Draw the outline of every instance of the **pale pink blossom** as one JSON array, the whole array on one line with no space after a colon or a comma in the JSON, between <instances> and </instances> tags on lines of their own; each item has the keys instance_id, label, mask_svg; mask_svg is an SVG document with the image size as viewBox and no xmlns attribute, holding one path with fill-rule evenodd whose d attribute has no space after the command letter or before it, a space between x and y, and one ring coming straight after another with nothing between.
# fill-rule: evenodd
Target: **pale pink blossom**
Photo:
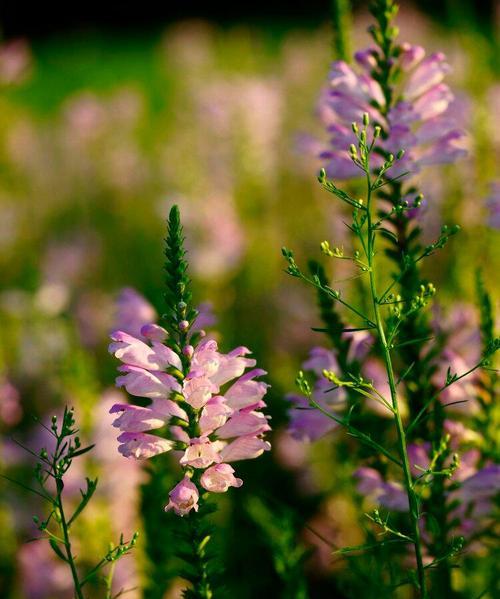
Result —
<instances>
[{"instance_id":1,"label":"pale pink blossom","mask_svg":"<svg viewBox=\"0 0 500 599\"><path fill-rule=\"evenodd\" d=\"M218 386L214 385L209 378L202 376L198 377L188 378L183 385L183 394L186 402L190 404L193 408L198 409L204 407L211 398L213 393L218 392Z\"/></svg>"},{"instance_id":2,"label":"pale pink blossom","mask_svg":"<svg viewBox=\"0 0 500 599\"><path fill-rule=\"evenodd\" d=\"M151 324L146 324L141 328L140 333L143 337L151 341L162 342L167 338L168 334L166 330L162 327L153 323L149 323Z\"/></svg>"},{"instance_id":3,"label":"pale pink blossom","mask_svg":"<svg viewBox=\"0 0 500 599\"><path fill-rule=\"evenodd\" d=\"M179 482L169 494L169 502L165 508L165 511L173 510L177 515L184 516L188 514L193 508L197 513L199 506L198 507L199 493L195 484L186 476Z\"/></svg>"},{"instance_id":4,"label":"pale pink blossom","mask_svg":"<svg viewBox=\"0 0 500 599\"><path fill-rule=\"evenodd\" d=\"M175 446L172 441L150 434L138 432L123 432L117 439L120 444L117 450L125 457L132 457L136 459L146 459L162 453L170 451Z\"/></svg>"},{"instance_id":5,"label":"pale pink blossom","mask_svg":"<svg viewBox=\"0 0 500 599\"><path fill-rule=\"evenodd\" d=\"M241 460L252 459L260 456L265 451L269 451L271 447L270 443L259 437L253 436L242 436L244 437L239 437L224 447L220 452L220 457L223 462L232 462Z\"/></svg>"},{"instance_id":6,"label":"pale pink blossom","mask_svg":"<svg viewBox=\"0 0 500 599\"><path fill-rule=\"evenodd\" d=\"M174 377L161 371L149 371L138 367L127 365L123 365L117 369L125 374L116 378L116 385L119 387L124 387L131 395L148 398L167 398L172 391L180 391L181 387Z\"/></svg>"},{"instance_id":7,"label":"pale pink blossom","mask_svg":"<svg viewBox=\"0 0 500 599\"><path fill-rule=\"evenodd\" d=\"M110 335L113 342L109 346L109 352L115 355L116 358L129 365L139 367L150 370L163 370L171 366L180 369L182 366L179 356L164 344L157 341L152 341L151 347L142 341L122 331L115 331Z\"/></svg>"},{"instance_id":8,"label":"pale pink blossom","mask_svg":"<svg viewBox=\"0 0 500 599\"><path fill-rule=\"evenodd\" d=\"M221 396L214 396L206 403L201 413L199 425L202 435L207 435L223 426L226 422L228 417L233 411L229 405L227 405L226 398Z\"/></svg>"},{"instance_id":9,"label":"pale pink blossom","mask_svg":"<svg viewBox=\"0 0 500 599\"><path fill-rule=\"evenodd\" d=\"M261 381L253 380L257 377L267 374L263 369L254 369L242 375L224 394L227 405L234 410L246 408L255 408L265 407L265 403L262 400L267 391L269 385Z\"/></svg>"},{"instance_id":10,"label":"pale pink blossom","mask_svg":"<svg viewBox=\"0 0 500 599\"><path fill-rule=\"evenodd\" d=\"M180 464L184 466L191 466L195 468L206 468L215 462L220 462L221 458L218 451L218 444L212 442L206 437L200 437L191 439L189 447L186 449L184 454L179 461Z\"/></svg>"},{"instance_id":11,"label":"pale pink blossom","mask_svg":"<svg viewBox=\"0 0 500 599\"><path fill-rule=\"evenodd\" d=\"M114 404L109 413L115 413L120 412L120 416L115 419L112 424L117 428L125 432L142 432L159 428L166 425L170 420L174 416L188 422L188 417L184 410L181 409L177 403L170 400L162 399L155 399L149 407L143 407L127 404Z\"/></svg>"},{"instance_id":12,"label":"pale pink blossom","mask_svg":"<svg viewBox=\"0 0 500 599\"><path fill-rule=\"evenodd\" d=\"M251 351L244 347L239 347L225 355L218 352L217 342L213 339L201 340L194 352L192 362L192 372L197 376L203 375L210 379L210 381L219 387L231 380L242 375L246 368L255 366L255 360L243 357Z\"/></svg>"},{"instance_id":13,"label":"pale pink blossom","mask_svg":"<svg viewBox=\"0 0 500 599\"><path fill-rule=\"evenodd\" d=\"M210 492L222 493L227 491L229 487L239 487L243 484L242 480L234 476L234 469L229 464L221 463L210 467L201 475L200 483L203 488Z\"/></svg>"},{"instance_id":14,"label":"pale pink blossom","mask_svg":"<svg viewBox=\"0 0 500 599\"><path fill-rule=\"evenodd\" d=\"M217 437L223 439L248 435L258 435L270 430L271 428L268 423L268 419L262 412L252 411L240 411L229 419L224 425L217 430Z\"/></svg>"}]
</instances>

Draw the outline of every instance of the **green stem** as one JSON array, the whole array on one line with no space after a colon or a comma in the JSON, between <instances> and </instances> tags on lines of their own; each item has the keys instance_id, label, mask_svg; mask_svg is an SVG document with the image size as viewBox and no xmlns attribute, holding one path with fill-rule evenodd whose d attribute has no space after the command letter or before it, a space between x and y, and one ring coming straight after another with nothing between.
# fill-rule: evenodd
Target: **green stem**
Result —
<instances>
[{"instance_id":1,"label":"green stem","mask_svg":"<svg viewBox=\"0 0 500 599\"><path fill-rule=\"evenodd\" d=\"M114 574L116 563L116 561L113 561L110 566L108 575L106 578L106 599L112 599L112 586Z\"/></svg>"},{"instance_id":2,"label":"green stem","mask_svg":"<svg viewBox=\"0 0 500 599\"><path fill-rule=\"evenodd\" d=\"M374 232L372 223L371 204L372 188L368 167L367 170L367 184L368 188L367 203L367 228L368 232L367 245L367 258L369 267L370 290L377 331L381 347L390 389L391 398L398 438L398 445L402 466L405 487L409 505L409 513L417 566L417 575L421 599L428 599L426 579L422 555L422 546L419 527L419 510L418 499L415 493L408 455L405 430L402 422L397 395L396 385L390 349L387 341L383 322L381 317L376 285L376 277L374 259Z\"/></svg>"},{"instance_id":3,"label":"green stem","mask_svg":"<svg viewBox=\"0 0 500 599\"><path fill-rule=\"evenodd\" d=\"M62 493L62 480L59 478L56 479L57 491L56 501L60 517L60 527L63 534L65 550L66 550L67 561L70 567L74 585L75 595L76 599L84 599L74 559L71 548L71 544L69 536L69 532L63 506Z\"/></svg>"}]
</instances>

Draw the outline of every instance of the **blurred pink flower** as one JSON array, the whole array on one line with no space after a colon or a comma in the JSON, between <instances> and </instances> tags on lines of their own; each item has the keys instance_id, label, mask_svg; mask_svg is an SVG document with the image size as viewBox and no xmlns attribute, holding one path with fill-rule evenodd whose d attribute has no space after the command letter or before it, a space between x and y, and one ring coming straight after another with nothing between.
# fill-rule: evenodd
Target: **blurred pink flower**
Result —
<instances>
[{"instance_id":1,"label":"blurred pink flower","mask_svg":"<svg viewBox=\"0 0 500 599\"><path fill-rule=\"evenodd\" d=\"M7 85L15 85L24 82L29 75L32 68L32 54L28 42L23 39L17 39L0 44L0 84Z\"/></svg>"},{"instance_id":2,"label":"blurred pink flower","mask_svg":"<svg viewBox=\"0 0 500 599\"><path fill-rule=\"evenodd\" d=\"M19 392L9 380L3 377L0 377L0 422L2 422L8 426L14 426L21 420L23 412L21 404Z\"/></svg>"},{"instance_id":3,"label":"blurred pink flower","mask_svg":"<svg viewBox=\"0 0 500 599\"><path fill-rule=\"evenodd\" d=\"M141 328L145 325L153 323L157 320L157 315L156 311L150 303L140 294L135 290L131 288L123 288L120 292L117 298L116 305L115 329L119 330L141 339Z\"/></svg>"},{"instance_id":4,"label":"blurred pink flower","mask_svg":"<svg viewBox=\"0 0 500 599\"><path fill-rule=\"evenodd\" d=\"M288 430L295 439L306 441L314 441L322 437L338 427L337 423L316 408L310 405L309 400L304 396L292 393L285 396L286 400L291 402L292 406L288 412L290 420ZM319 347L311 348L309 357L302 365L304 370L312 371L317 376L312 393L313 399L322 407L328 411L342 410L345 406L345 391L341 388L332 390L333 384L323 376L323 370L338 372L338 366L336 358L332 351Z\"/></svg>"},{"instance_id":5,"label":"blurred pink flower","mask_svg":"<svg viewBox=\"0 0 500 599\"><path fill-rule=\"evenodd\" d=\"M454 96L443 80L449 69L443 54L437 53L426 57L423 48L402 43L398 64L404 76L400 92L401 97L389 110L385 117L386 100L381 87L372 75L379 49L372 47L356 53L355 58L362 70L361 74L343 61L333 62L330 74L330 88L322 93L319 106L320 118L331 135L329 145L315 151L319 157L327 161L325 167L329 176L338 179L345 179L360 176L360 172L349 157L349 145L357 142L351 128L351 122L362 122L363 113L368 113L373 123L377 123L387 132L387 138L381 138L378 144L384 152L395 154L401 149L405 149L405 155L390 172L393 177L408 171L415 174L422 166L454 162L466 155L465 135L454 116L452 108ZM380 166L382 159L375 154L373 158L373 167Z\"/></svg>"}]
</instances>

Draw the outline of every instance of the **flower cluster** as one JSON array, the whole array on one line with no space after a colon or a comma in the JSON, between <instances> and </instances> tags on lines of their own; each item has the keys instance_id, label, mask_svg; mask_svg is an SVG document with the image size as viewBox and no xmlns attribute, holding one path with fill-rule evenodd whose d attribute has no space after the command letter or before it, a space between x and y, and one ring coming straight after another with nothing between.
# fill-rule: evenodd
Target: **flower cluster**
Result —
<instances>
[{"instance_id":1,"label":"flower cluster","mask_svg":"<svg viewBox=\"0 0 500 599\"><path fill-rule=\"evenodd\" d=\"M392 178L407 172L415 173L427 165L451 163L467 155L465 133L459 128L457 102L450 89L443 81L450 68L443 53L435 53L426 57L423 47L403 43L399 48L398 56L391 68L403 77L391 102L374 76L381 59L379 49L371 47L355 54L355 59L362 70L361 74L343 61L333 62L329 78L330 87L321 96L319 109L320 117L330 135L329 147L316 147L320 158L328 160L325 168L328 175L337 179L346 179L359 176L361 172L351 159L348 149L357 140L351 128L352 122L360 122L364 113L369 114L370 120L382 128L383 134L379 139L377 150L372 157L372 167L380 167L387 156L405 149L405 155L391 171Z\"/></svg>"},{"instance_id":2,"label":"flower cluster","mask_svg":"<svg viewBox=\"0 0 500 599\"><path fill-rule=\"evenodd\" d=\"M471 448L461 452L459 459L452 455L447 459L446 466L450 468L446 484L447 503L455 534L469 538L481 531L494 514L494 500L500 492L500 465L489 463L480 467L480 453L477 449ZM377 469L369 467L360 467L355 474L358 492L379 506L389 510L404 512L408 511L408 499L401 485L390 480L385 481ZM415 443L408 446L408 452L413 476L422 482L432 468L430 447L428 443ZM475 434L459 423L447 420L443 425L449 436L452 449L457 449L460 444L473 438Z\"/></svg>"},{"instance_id":3,"label":"flower cluster","mask_svg":"<svg viewBox=\"0 0 500 599\"><path fill-rule=\"evenodd\" d=\"M226 354L219 353L216 341L203 336L197 346L187 345L182 349L182 358L164 343L168 335L167 331L155 323L141 327L141 336L144 341L121 331L113 332L109 351L124 364L119 367L120 374L116 382L118 387L124 387L131 395L151 400L148 406L114 404L110 412L119 414L113 424L120 429L119 450L122 455L139 459L146 459L171 450L183 450L179 462L186 475L171 492L166 510L172 509L181 516L198 509L199 487L207 491L218 493L227 491L230 486L239 487L243 482L234 476L234 470L229 464L235 461L256 458L271 447L263 438L264 433L270 430L268 419L260 410L266 405L263 400L268 384L255 380L266 372L255 368L256 360L246 357L250 350L241 346ZM187 374L183 374L187 360L188 365ZM159 434L150 434L154 429Z\"/></svg>"}]
</instances>

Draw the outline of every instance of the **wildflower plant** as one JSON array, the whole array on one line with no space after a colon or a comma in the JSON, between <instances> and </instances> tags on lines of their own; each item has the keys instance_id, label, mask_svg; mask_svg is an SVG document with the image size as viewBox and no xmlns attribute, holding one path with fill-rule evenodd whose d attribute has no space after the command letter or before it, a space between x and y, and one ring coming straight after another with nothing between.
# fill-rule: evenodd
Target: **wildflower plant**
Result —
<instances>
[{"instance_id":1,"label":"wildflower plant","mask_svg":"<svg viewBox=\"0 0 500 599\"><path fill-rule=\"evenodd\" d=\"M131 551L136 545L138 533L134 533L130 541L125 541L122 534L117 544L110 543L106 554L84 572L75 553L72 527L91 500L97 488L98 480L86 478L86 488L80 490L81 497L76 506L71 507L71 513L64 494L65 480L74 460L90 452L95 445L82 447L74 417L74 410L65 407L62 418L53 415L50 427L40 423L50 435L50 447L41 449L38 454L23 446L22 447L36 458L37 462L34 473L38 488L29 487L12 480L48 503L49 509L44 517L34 516L33 521L41 536L31 542L47 540L56 557L66 564L71 573L74 597L81 599L91 596L93 583L100 582L105 586L105 599L111 599L117 595L113 594L113 578L116 562Z\"/></svg>"},{"instance_id":2,"label":"wildflower plant","mask_svg":"<svg viewBox=\"0 0 500 599\"><path fill-rule=\"evenodd\" d=\"M148 405L116 404L110 410L118 415L113 425L122 431L118 439L120 453L129 458L146 459L171 451L176 452L180 469L179 481L165 498L165 510L185 519L185 526L180 529L177 553L187 563L182 575L192 586L184 592L187 597L212 598L217 583L209 552L211 528L206 517L214 508L209 502L210 494L227 492L230 487L240 487L244 482L236 476L232 463L257 457L271 448L263 436L271 429L267 418L262 411L266 404L263 399L269 385L258 380L265 372L255 367L255 360L247 357L250 351L241 346L226 354L219 352L217 343L196 326L198 311L193 308L179 210L175 205L169 215L166 243L166 311L163 317L164 327L154 323L144 325L140 331L144 341L119 330L111 335L110 352L123 363L116 385L122 386L132 395L149 401Z\"/></svg>"},{"instance_id":3,"label":"wildflower plant","mask_svg":"<svg viewBox=\"0 0 500 599\"><path fill-rule=\"evenodd\" d=\"M308 272L299 267L291 250L283 248L288 274L316 287L324 327L314 329L327 334L333 349L315 348L303 368L316 376L313 383L303 370L296 380L301 395L289 395L292 435L312 441L341 426L365 448L357 457L374 465L355 472L359 491L380 506L366 516L373 526L366 544L338 550L343 557L386 550L400 556L398 572L393 565L380 578L386 593L411 584L420 597L453 596L452 568L459 566L458 555L487 532L488 521L494 518L494 498L500 488L498 468L490 454L467 451L466 426L450 417L458 404L478 402L479 388L476 376L482 371L489 382L477 412L483 420L493 402L494 386L491 361L500 344L494 336L491 303L483 285L478 292L482 307L483 351L475 365L459 370L453 352L446 346L448 337L433 330L427 308L437 291L422 275L421 263L443 248L458 232L460 227L443 225L435 242L422 245L420 228L415 219L424 199L413 182L409 183L412 173L429 164L451 162L464 156L463 135L448 112L454 96L442 80L448 69L440 53L424 59L424 49L397 43L397 28L392 24L398 8L393 0L380 0L371 4L376 23L370 30L376 45L354 56L366 71L359 76L344 62L333 63L330 92L322 96L330 118L331 148L320 156L329 161L318 177L323 188L352 209L352 222L347 225L355 241L352 253L322 241L321 252L330 259L350 261L367 300L356 304L331 285L323 267L312 261ZM359 176L363 178L366 192L362 198L339 187L336 180ZM374 358L380 366L376 377L367 367ZM405 562L398 547L412 548ZM390 263L395 269L390 278L386 274Z\"/></svg>"}]
</instances>

